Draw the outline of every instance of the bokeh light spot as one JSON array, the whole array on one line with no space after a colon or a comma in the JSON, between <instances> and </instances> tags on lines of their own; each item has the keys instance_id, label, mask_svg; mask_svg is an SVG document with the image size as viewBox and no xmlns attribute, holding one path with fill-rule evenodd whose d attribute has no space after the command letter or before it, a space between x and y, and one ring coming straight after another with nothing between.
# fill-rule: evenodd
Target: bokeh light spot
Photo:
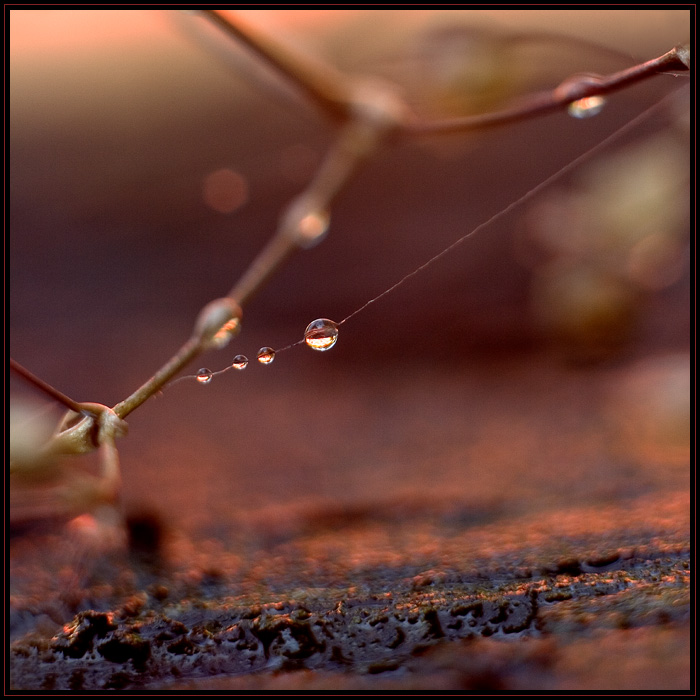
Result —
<instances>
[{"instance_id":1,"label":"bokeh light spot","mask_svg":"<svg viewBox=\"0 0 700 700\"><path fill-rule=\"evenodd\" d=\"M207 206L220 213L227 214L233 213L248 201L248 185L246 179L238 173L228 168L223 168L212 172L205 177L203 183L203 199Z\"/></svg>"}]
</instances>

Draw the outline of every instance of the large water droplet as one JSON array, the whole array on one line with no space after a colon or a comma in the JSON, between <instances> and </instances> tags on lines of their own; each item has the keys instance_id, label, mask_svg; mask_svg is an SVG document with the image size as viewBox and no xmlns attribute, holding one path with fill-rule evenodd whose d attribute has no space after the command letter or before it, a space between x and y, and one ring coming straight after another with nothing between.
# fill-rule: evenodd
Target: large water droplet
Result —
<instances>
[{"instance_id":1,"label":"large water droplet","mask_svg":"<svg viewBox=\"0 0 700 700\"><path fill-rule=\"evenodd\" d=\"M242 355L236 355L233 360L232 367L237 370L242 370L246 368L248 364L248 360L246 356Z\"/></svg>"},{"instance_id":2,"label":"large water droplet","mask_svg":"<svg viewBox=\"0 0 700 700\"><path fill-rule=\"evenodd\" d=\"M274 360L275 356L275 352L272 348L268 347L264 347L259 350L257 357L259 363L267 365L271 364Z\"/></svg>"},{"instance_id":3,"label":"large water droplet","mask_svg":"<svg viewBox=\"0 0 700 700\"><path fill-rule=\"evenodd\" d=\"M572 116L579 119L593 117L601 112L605 103L605 98L599 95L594 95L582 98L569 104L568 109L568 113Z\"/></svg>"},{"instance_id":4,"label":"large water droplet","mask_svg":"<svg viewBox=\"0 0 700 700\"><path fill-rule=\"evenodd\" d=\"M196 380L200 383L205 384L209 383L212 379L213 374L212 371L206 368L200 368L196 374Z\"/></svg>"},{"instance_id":5,"label":"large water droplet","mask_svg":"<svg viewBox=\"0 0 700 700\"><path fill-rule=\"evenodd\" d=\"M316 320L309 324L305 331L304 336L305 341L308 347L318 351L326 351L332 348L337 342L339 331L336 323L328 319L321 318Z\"/></svg>"}]
</instances>

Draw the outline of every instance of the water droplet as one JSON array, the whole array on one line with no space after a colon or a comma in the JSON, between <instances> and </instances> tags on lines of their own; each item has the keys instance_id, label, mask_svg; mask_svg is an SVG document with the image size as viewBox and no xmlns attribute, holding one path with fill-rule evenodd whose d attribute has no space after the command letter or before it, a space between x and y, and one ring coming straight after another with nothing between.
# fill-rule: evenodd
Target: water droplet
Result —
<instances>
[{"instance_id":1,"label":"water droplet","mask_svg":"<svg viewBox=\"0 0 700 700\"><path fill-rule=\"evenodd\" d=\"M274 361L275 356L275 352L272 348L268 347L264 347L259 350L257 357L258 361L262 364L269 365Z\"/></svg>"},{"instance_id":2,"label":"water droplet","mask_svg":"<svg viewBox=\"0 0 700 700\"><path fill-rule=\"evenodd\" d=\"M240 332L242 312L239 305L232 298L224 297L213 301L206 305L199 314L195 326L195 334L201 337L204 348L222 348L236 335Z\"/></svg>"},{"instance_id":3,"label":"water droplet","mask_svg":"<svg viewBox=\"0 0 700 700\"><path fill-rule=\"evenodd\" d=\"M206 368L200 368L196 374L196 379L199 383L206 384L210 382L213 375L212 371Z\"/></svg>"},{"instance_id":4,"label":"water droplet","mask_svg":"<svg viewBox=\"0 0 700 700\"><path fill-rule=\"evenodd\" d=\"M594 95L582 98L569 104L568 109L568 113L573 117L581 119L595 116L601 112L605 103L605 98L599 95Z\"/></svg>"},{"instance_id":5,"label":"water droplet","mask_svg":"<svg viewBox=\"0 0 700 700\"><path fill-rule=\"evenodd\" d=\"M321 318L316 320L309 324L305 331L304 336L305 341L308 347L318 351L326 351L332 348L337 342L339 331L336 323L328 319Z\"/></svg>"},{"instance_id":6,"label":"water droplet","mask_svg":"<svg viewBox=\"0 0 700 700\"><path fill-rule=\"evenodd\" d=\"M321 241L328 229L330 222L330 217L326 211L311 211L300 219L297 226L297 241L300 246L307 248L314 246Z\"/></svg>"},{"instance_id":7,"label":"water droplet","mask_svg":"<svg viewBox=\"0 0 700 700\"><path fill-rule=\"evenodd\" d=\"M232 367L237 370L242 370L246 368L248 364L248 360L246 356L242 355L236 355L233 360Z\"/></svg>"},{"instance_id":8,"label":"water droplet","mask_svg":"<svg viewBox=\"0 0 700 700\"><path fill-rule=\"evenodd\" d=\"M301 248L310 248L318 244L324 237L328 229L330 221L330 215L326 208L327 203L325 199L309 195L302 195L291 203L281 219L282 233Z\"/></svg>"},{"instance_id":9,"label":"water droplet","mask_svg":"<svg viewBox=\"0 0 700 700\"><path fill-rule=\"evenodd\" d=\"M240 332L241 324L240 318L233 318L221 326L219 330L214 334L210 341L211 345L218 349L223 348L234 337Z\"/></svg>"}]
</instances>

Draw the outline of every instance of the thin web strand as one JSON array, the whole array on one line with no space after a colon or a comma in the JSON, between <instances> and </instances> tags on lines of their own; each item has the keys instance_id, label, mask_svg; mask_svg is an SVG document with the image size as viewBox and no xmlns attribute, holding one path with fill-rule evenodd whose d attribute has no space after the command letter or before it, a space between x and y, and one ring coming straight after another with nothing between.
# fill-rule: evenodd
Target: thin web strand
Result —
<instances>
[{"instance_id":1,"label":"thin web strand","mask_svg":"<svg viewBox=\"0 0 700 700\"><path fill-rule=\"evenodd\" d=\"M168 384L163 387L163 389L171 387L176 384L182 381L192 379L197 379L198 375L196 373L191 375L185 375L169 382ZM234 368L230 365L218 371L211 371L210 369L211 374L210 378L213 378L215 376L223 374Z\"/></svg>"},{"instance_id":2,"label":"thin web strand","mask_svg":"<svg viewBox=\"0 0 700 700\"><path fill-rule=\"evenodd\" d=\"M680 88L662 98L656 103L629 121L598 143L568 163L515 200L467 233L406 275L381 293L368 301L335 325L339 326L360 313L372 304L391 293L407 281L427 268L483 229L534 197L551 184L587 160L648 118L672 99L685 88ZM274 351L276 355L297 346L306 344L303 338ZM187 375L170 382L168 386L187 379L196 379L198 375ZM232 367L230 366L212 373L212 377L229 371Z\"/></svg>"},{"instance_id":3,"label":"thin web strand","mask_svg":"<svg viewBox=\"0 0 700 700\"><path fill-rule=\"evenodd\" d=\"M594 155L645 120L674 97L681 90L676 90L663 98L626 123L594 146L564 166L505 207L448 246L440 252L403 277L393 285L375 297L365 303L338 323L339 326L363 311L372 304L391 293L407 281L427 268L477 233L535 196L544 189Z\"/></svg>"},{"instance_id":4,"label":"thin web strand","mask_svg":"<svg viewBox=\"0 0 700 700\"><path fill-rule=\"evenodd\" d=\"M277 355L282 352L286 351L296 346L305 344L305 339L303 338L295 342L289 344L283 347L278 350L274 350Z\"/></svg>"}]
</instances>

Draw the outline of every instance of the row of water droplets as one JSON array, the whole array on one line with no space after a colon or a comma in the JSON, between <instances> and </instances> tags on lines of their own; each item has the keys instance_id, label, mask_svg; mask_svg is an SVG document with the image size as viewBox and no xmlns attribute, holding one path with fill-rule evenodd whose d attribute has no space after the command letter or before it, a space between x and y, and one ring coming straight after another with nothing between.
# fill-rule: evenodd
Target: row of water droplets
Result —
<instances>
[{"instance_id":1,"label":"row of water droplets","mask_svg":"<svg viewBox=\"0 0 700 700\"><path fill-rule=\"evenodd\" d=\"M262 347L257 354L257 361L263 365L271 365L277 353L303 343L313 350L324 352L331 349L337 343L339 332L337 327L381 297L390 292L416 273L423 269L481 227L474 230L425 263L381 294L375 297L339 323L321 317L308 325L305 331L303 340L287 346L278 351L268 346ZM328 229L328 216L325 212L321 214L315 213L303 219L298 227L300 237L307 243L302 247L309 247L319 241ZM596 116L601 112L605 104L605 98L600 95L591 95L571 102L568 107L569 116L580 119ZM197 382L204 384L210 383L215 375L234 369L240 371L248 367L249 361L245 355L239 354L234 357L230 366L216 372L201 367L194 376ZM224 326L219 333L228 340L230 329ZM528 198L533 191L527 193L523 199ZM489 224L494 217L481 225ZM239 319L235 319L238 331ZM496 216L511 208L508 207ZM512 204L518 204L519 200Z\"/></svg>"},{"instance_id":2,"label":"row of water droplets","mask_svg":"<svg viewBox=\"0 0 700 700\"><path fill-rule=\"evenodd\" d=\"M303 342L310 348L317 351L324 352L331 349L336 344L339 334L338 325L329 319L321 318L309 324L305 330ZM236 355L230 366L219 372L213 372L207 368L200 368L194 377L201 385L210 383L214 375L233 369L241 371L247 367L249 362L247 357L243 355ZM269 365L274 361L277 353L273 348L263 347L258 351L257 360L260 364ZM301 341L282 349L284 350L301 343Z\"/></svg>"}]
</instances>

